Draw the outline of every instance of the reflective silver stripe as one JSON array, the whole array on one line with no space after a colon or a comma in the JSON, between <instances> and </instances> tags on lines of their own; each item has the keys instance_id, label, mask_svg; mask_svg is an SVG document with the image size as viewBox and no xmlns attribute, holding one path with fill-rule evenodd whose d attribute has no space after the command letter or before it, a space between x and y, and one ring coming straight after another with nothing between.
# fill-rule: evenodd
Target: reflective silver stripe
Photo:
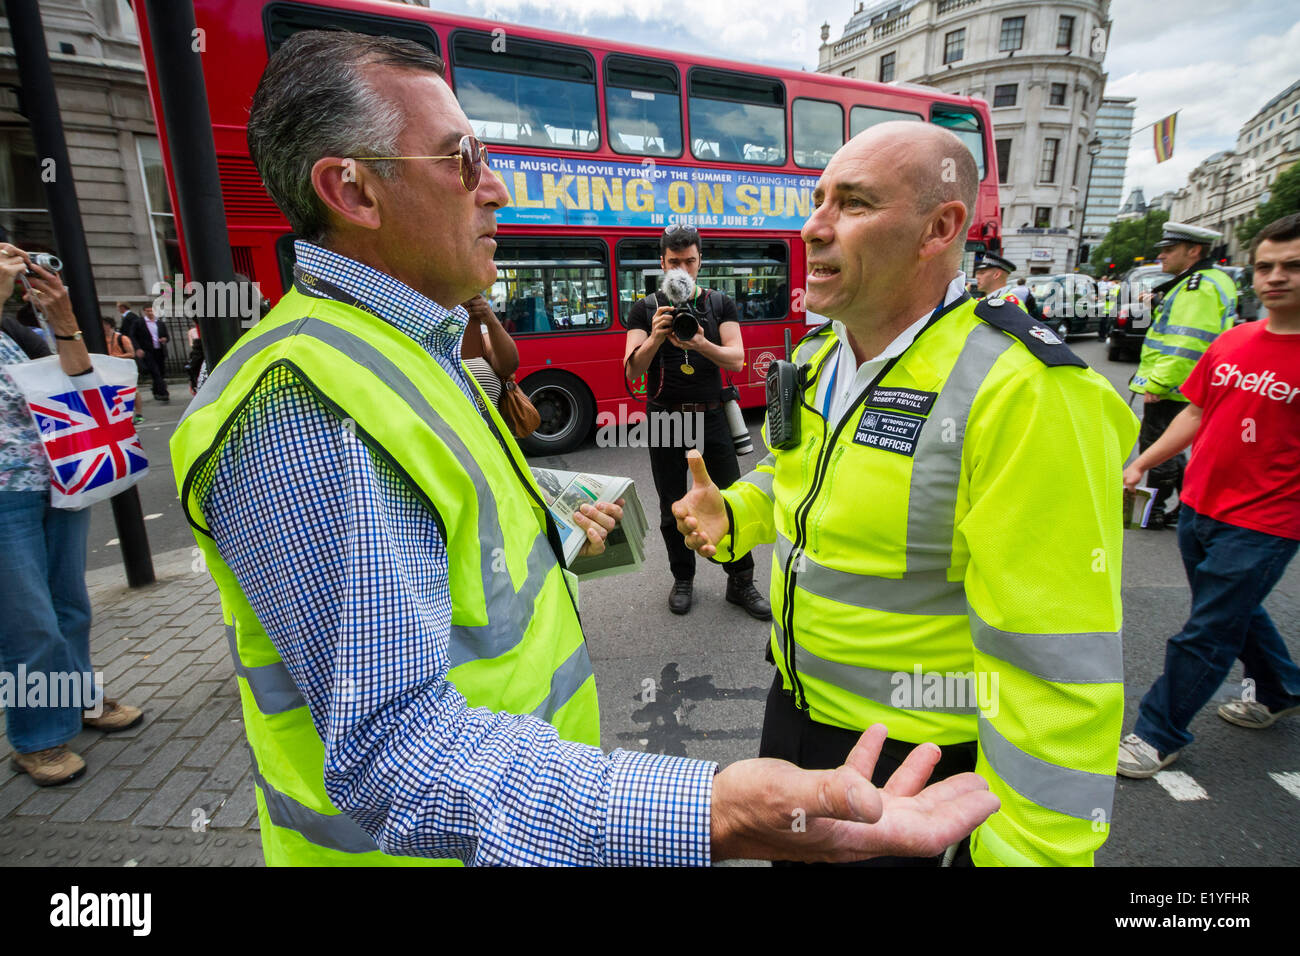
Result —
<instances>
[{"instance_id":1,"label":"reflective silver stripe","mask_svg":"<svg viewBox=\"0 0 1300 956\"><path fill-rule=\"evenodd\" d=\"M295 831L308 841L324 848L347 853L377 852L379 848L374 839L346 814L323 814L274 789L261 775L255 757L251 755L253 779L262 792L269 818L276 826Z\"/></svg>"},{"instance_id":2,"label":"reflective silver stripe","mask_svg":"<svg viewBox=\"0 0 1300 956\"><path fill-rule=\"evenodd\" d=\"M803 552L797 568L797 588L838 603L890 613L921 615L964 615L967 608L963 583L947 581L946 570L905 573L902 579L846 572L820 565ZM776 546L779 562L784 567L794 544L778 532Z\"/></svg>"},{"instance_id":3,"label":"reflective silver stripe","mask_svg":"<svg viewBox=\"0 0 1300 956\"><path fill-rule=\"evenodd\" d=\"M973 642L980 651L1048 681L1059 683L1118 683L1123 681L1122 632L1084 632L1064 634L1033 634L1001 631L988 625L970 608L969 613Z\"/></svg>"},{"instance_id":4,"label":"reflective silver stripe","mask_svg":"<svg viewBox=\"0 0 1300 956\"><path fill-rule=\"evenodd\" d=\"M569 702L587 680L593 676L593 669L585 643L583 641L552 675L550 689L546 699L531 714L550 722L562 707Z\"/></svg>"},{"instance_id":5,"label":"reflective silver stripe","mask_svg":"<svg viewBox=\"0 0 1300 956\"><path fill-rule=\"evenodd\" d=\"M1149 336L1144 346L1160 353L1172 355L1178 357L1187 358L1197 362L1205 352L1191 349L1167 345L1159 342L1151 341Z\"/></svg>"},{"instance_id":6,"label":"reflective silver stripe","mask_svg":"<svg viewBox=\"0 0 1300 956\"><path fill-rule=\"evenodd\" d=\"M303 320L289 322L245 341L223 359L211 373L185 410L178 424L183 423L189 416L217 400L226 386L230 383L246 362L263 349L298 332Z\"/></svg>"},{"instance_id":7,"label":"reflective silver stripe","mask_svg":"<svg viewBox=\"0 0 1300 956\"><path fill-rule=\"evenodd\" d=\"M1098 774L1054 765L1029 754L1009 742L997 732L989 721L981 717L977 720L980 751L998 777L1019 794L1037 805L1078 819L1110 821L1115 781L1114 774Z\"/></svg>"},{"instance_id":8,"label":"reflective silver stripe","mask_svg":"<svg viewBox=\"0 0 1300 956\"><path fill-rule=\"evenodd\" d=\"M544 536L539 534L529 553L527 579L516 595L508 571L495 571L492 564L505 554L504 538L492 490L476 460L453 429L429 404L426 398L395 364L370 343L353 334L320 319L307 318L295 324L296 332L316 338L341 352L370 371L401 397L447 448L471 479L477 500L481 579L486 601L488 625L451 627L449 656L454 661L499 657L520 643L547 574L556 562Z\"/></svg>"},{"instance_id":9,"label":"reflective silver stripe","mask_svg":"<svg viewBox=\"0 0 1300 956\"><path fill-rule=\"evenodd\" d=\"M307 705L283 661L254 667L245 666L238 654L235 625L225 625L225 631L236 674L247 681L260 713L267 715L283 713Z\"/></svg>"},{"instance_id":10,"label":"reflective silver stripe","mask_svg":"<svg viewBox=\"0 0 1300 956\"><path fill-rule=\"evenodd\" d=\"M1150 330L1159 334L1177 335L1191 337L1208 342L1212 342L1221 334L1217 331L1206 330L1188 326L1161 325Z\"/></svg>"},{"instance_id":11,"label":"reflective silver stripe","mask_svg":"<svg viewBox=\"0 0 1300 956\"><path fill-rule=\"evenodd\" d=\"M488 621L486 625L452 625L448 651L450 668L480 658L494 658L508 651L519 643L534 613L535 602L555 561L547 539L539 534L534 540L528 556L526 578L518 592L514 592L509 573L503 568L499 571L484 570L484 583Z\"/></svg>"},{"instance_id":12,"label":"reflective silver stripe","mask_svg":"<svg viewBox=\"0 0 1300 956\"><path fill-rule=\"evenodd\" d=\"M975 681L960 677L964 686L950 696L946 689L941 696L949 700L964 699L971 706L924 706L923 686L916 686L916 671L883 671L825 660L795 641L795 658L800 676L810 676L887 707L910 711L970 715L978 713L978 699ZM904 693L908 704L913 706L898 707L893 701L897 692ZM784 636L779 622L773 621L779 647L783 646ZM947 679L951 675L939 675Z\"/></svg>"},{"instance_id":13,"label":"reflective silver stripe","mask_svg":"<svg viewBox=\"0 0 1300 956\"><path fill-rule=\"evenodd\" d=\"M761 471L756 469L740 477L732 486L742 482L752 485L760 490L769 500L773 498L773 489L774 473L769 471ZM770 457L759 464L771 466L774 462Z\"/></svg>"},{"instance_id":14,"label":"reflective silver stripe","mask_svg":"<svg viewBox=\"0 0 1300 956\"><path fill-rule=\"evenodd\" d=\"M909 495L906 558L908 572L939 572L951 567L956 506L961 475L962 452L968 416L975 396L997 360L1013 343L1013 338L981 322L970 333L923 428L914 453ZM915 467L917 462L924 462L924 468ZM944 441L945 434L951 436L952 441Z\"/></svg>"}]
</instances>

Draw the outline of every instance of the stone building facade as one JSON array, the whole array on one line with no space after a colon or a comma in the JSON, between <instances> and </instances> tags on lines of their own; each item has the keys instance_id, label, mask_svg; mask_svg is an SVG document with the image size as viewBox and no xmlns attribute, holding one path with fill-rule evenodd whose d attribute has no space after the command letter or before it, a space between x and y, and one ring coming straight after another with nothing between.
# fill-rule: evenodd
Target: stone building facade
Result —
<instances>
[{"instance_id":1,"label":"stone building facade","mask_svg":"<svg viewBox=\"0 0 1300 956\"><path fill-rule=\"evenodd\" d=\"M104 314L117 315L112 303L121 299L138 305L151 301L155 282L181 271L176 229L167 193L156 128L149 100L135 21L126 0L40 0L49 55L99 299ZM14 242L54 246L42 177L52 165L36 154L27 119L20 111L21 93L16 60L7 20L0 16L0 224Z\"/></svg>"},{"instance_id":2,"label":"stone building facade","mask_svg":"<svg viewBox=\"0 0 1300 956\"><path fill-rule=\"evenodd\" d=\"M819 50L819 71L874 81L924 83L948 93L981 97L990 103L999 168L1005 253L1027 273L1072 272L1076 265L1090 158L1086 145L1098 132L1097 116L1105 84L1103 61L1110 29L1109 0L1063 0L1059 2L1025 2L1021 0L887 0L858 4L838 41L825 40Z\"/></svg>"},{"instance_id":3,"label":"stone building facade","mask_svg":"<svg viewBox=\"0 0 1300 956\"><path fill-rule=\"evenodd\" d=\"M1188 183L1174 195L1171 219L1225 232L1226 255L1232 263L1244 264L1249 254L1236 235L1236 228L1252 216L1261 204L1267 201L1276 178L1300 160L1300 80L1269 101L1240 128L1235 149L1217 153L1207 158L1189 174Z\"/></svg>"}]
</instances>

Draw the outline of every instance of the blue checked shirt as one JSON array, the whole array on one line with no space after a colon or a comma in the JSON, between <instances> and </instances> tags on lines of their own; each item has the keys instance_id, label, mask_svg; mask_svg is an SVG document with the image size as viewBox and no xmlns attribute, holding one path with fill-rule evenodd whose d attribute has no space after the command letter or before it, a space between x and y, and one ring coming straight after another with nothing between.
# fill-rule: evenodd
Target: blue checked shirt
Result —
<instances>
[{"instance_id":1,"label":"blue checked shirt","mask_svg":"<svg viewBox=\"0 0 1300 956\"><path fill-rule=\"evenodd\" d=\"M471 708L447 677L451 609L445 544L433 518L386 464L372 454L287 371L278 368L255 394L224 443L200 499L213 539L303 694L325 749L324 784L332 803L372 835L384 853L455 858L477 865L707 865L710 861L710 804L715 763L618 750L606 755L596 748L560 740L554 728L538 718ZM357 297L426 349L473 400L458 357L467 316L461 307L449 312L400 282L345 257L299 240L295 248L300 265Z\"/></svg>"}]
</instances>

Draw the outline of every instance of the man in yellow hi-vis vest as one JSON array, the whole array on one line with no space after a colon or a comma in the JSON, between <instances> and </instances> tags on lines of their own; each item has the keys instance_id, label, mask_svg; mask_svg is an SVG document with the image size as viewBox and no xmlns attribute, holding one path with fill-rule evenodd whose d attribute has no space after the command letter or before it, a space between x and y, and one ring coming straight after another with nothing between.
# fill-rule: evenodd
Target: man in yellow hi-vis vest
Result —
<instances>
[{"instance_id":1,"label":"man in yellow hi-vis vest","mask_svg":"<svg viewBox=\"0 0 1300 956\"><path fill-rule=\"evenodd\" d=\"M1144 452L1159 439L1189 402L1180 389L1209 345L1222 333L1233 326L1237 308L1237 292L1233 278L1215 266L1209 250L1222 236L1213 230L1177 222L1166 222L1157 245L1161 250L1158 257L1165 273L1175 276L1165 286L1154 320L1144 339L1139 365L1129 389L1143 395L1143 414L1138 446ZM1181 453L1150 469L1147 482L1157 490L1147 528L1158 529L1177 526L1177 507L1167 514L1164 506L1175 490L1181 492L1185 460Z\"/></svg>"},{"instance_id":2,"label":"man in yellow hi-vis vest","mask_svg":"<svg viewBox=\"0 0 1300 956\"><path fill-rule=\"evenodd\" d=\"M331 31L294 34L271 58L252 103L248 132L251 156L298 237L293 287L262 322L217 364L171 440L182 507L218 588L251 750L262 840L268 863L321 865L504 864L704 864L728 856L843 859L936 848L970 831L998 805L975 774L921 790L940 751L931 744L882 793L867 781L886 731L872 727L843 768L816 774L779 761L743 761L721 770L711 762L629 751L602 752L594 675L556 527L512 434L458 359L468 314L457 305L495 282L496 211L510 199L443 76L442 60L412 41ZM572 517L599 549L620 510L585 509ZM807 808L806 827L791 830L791 807Z\"/></svg>"},{"instance_id":3,"label":"man in yellow hi-vis vest","mask_svg":"<svg viewBox=\"0 0 1300 956\"><path fill-rule=\"evenodd\" d=\"M769 653L778 670L767 704L761 752L814 768L836 766L861 729L878 721L890 727L879 774L926 739L947 743L939 774L977 769L1003 804L970 840L927 862L987 865L1088 865L1109 831L1117 743L1106 735L1121 725L1123 710L1120 584L1123 492L1117 479L1139 426L1116 391L1051 332L1004 298L970 299L959 263L979 176L970 150L946 130L918 123L889 123L864 131L836 154L814 190L814 211L802 230L808 258L808 310L833 319L799 343L791 400L770 399L765 438L771 452L754 471L720 493L694 458L695 486L674 510L689 547L720 560L775 542L770 591L774 620Z\"/></svg>"}]
</instances>

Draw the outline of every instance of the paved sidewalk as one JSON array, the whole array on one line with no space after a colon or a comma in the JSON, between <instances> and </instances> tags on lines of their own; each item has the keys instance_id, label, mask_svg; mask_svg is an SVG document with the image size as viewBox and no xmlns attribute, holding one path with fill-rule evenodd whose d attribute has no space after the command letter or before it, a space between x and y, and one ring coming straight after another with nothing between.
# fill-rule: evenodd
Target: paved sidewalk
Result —
<instances>
[{"instance_id":1,"label":"paved sidewalk","mask_svg":"<svg viewBox=\"0 0 1300 956\"><path fill-rule=\"evenodd\" d=\"M103 672L107 694L145 709L144 721L132 729L111 735L85 729L69 746L87 761L87 774L71 784L42 789L11 767L8 738L0 737L0 866L262 865L248 750L243 735L238 693L220 615L216 588L193 547L154 556L157 583L135 591L126 587L121 564L86 574L94 612L91 640L92 668Z\"/></svg>"}]
</instances>

